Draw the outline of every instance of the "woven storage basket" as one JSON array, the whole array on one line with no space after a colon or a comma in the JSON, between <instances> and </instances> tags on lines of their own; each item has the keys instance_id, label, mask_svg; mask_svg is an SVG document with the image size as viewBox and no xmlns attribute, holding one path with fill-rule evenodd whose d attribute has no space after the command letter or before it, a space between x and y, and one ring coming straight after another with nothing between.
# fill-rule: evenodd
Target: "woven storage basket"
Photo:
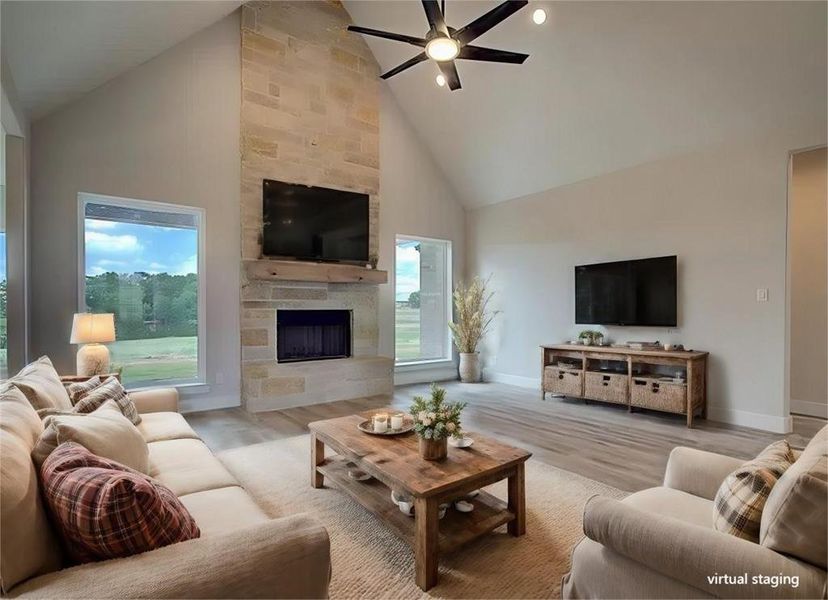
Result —
<instances>
[{"instance_id":1,"label":"woven storage basket","mask_svg":"<svg viewBox=\"0 0 828 600\"><path fill-rule=\"evenodd\" d=\"M686 413L686 385L645 378L633 378L630 397L632 406L676 413Z\"/></svg>"},{"instance_id":2,"label":"woven storage basket","mask_svg":"<svg viewBox=\"0 0 828 600\"><path fill-rule=\"evenodd\" d=\"M581 397L583 390L583 371L556 367L552 366L548 366L544 368L544 376L543 387L544 391L568 396Z\"/></svg>"},{"instance_id":3,"label":"woven storage basket","mask_svg":"<svg viewBox=\"0 0 828 600\"><path fill-rule=\"evenodd\" d=\"M627 374L610 374L598 372L587 372L585 375L585 397L588 398L613 403L626 405L628 392L627 387Z\"/></svg>"}]
</instances>

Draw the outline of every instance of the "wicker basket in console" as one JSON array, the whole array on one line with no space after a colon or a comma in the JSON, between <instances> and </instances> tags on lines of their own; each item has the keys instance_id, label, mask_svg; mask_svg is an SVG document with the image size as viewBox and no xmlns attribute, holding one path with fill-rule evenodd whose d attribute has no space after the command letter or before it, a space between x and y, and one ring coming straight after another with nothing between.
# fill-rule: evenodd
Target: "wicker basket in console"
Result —
<instances>
[{"instance_id":1,"label":"wicker basket in console","mask_svg":"<svg viewBox=\"0 0 828 600\"><path fill-rule=\"evenodd\" d=\"M583 371L574 369L551 366L544 367L543 386L544 391L569 396L580 397L583 392Z\"/></svg>"},{"instance_id":2,"label":"wicker basket in console","mask_svg":"<svg viewBox=\"0 0 828 600\"><path fill-rule=\"evenodd\" d=\"M686 406L687 392L685 384L662 381L657 379L633 377L630 401L632 406L676 413L686 413Z\"/></svg>"},{"instance_id":3,"label":"wicker basket in console","mask_svg":"<svg viewBox=\"0 0 828 600\"><path fill-rule=\"evenodd\" d=\"M585 375L585 389L584 396L588 398L613 403L626 405L628 393L627 384L628 377L627 374L607 373L587 371Z\"/></svg>"}]
</instances>

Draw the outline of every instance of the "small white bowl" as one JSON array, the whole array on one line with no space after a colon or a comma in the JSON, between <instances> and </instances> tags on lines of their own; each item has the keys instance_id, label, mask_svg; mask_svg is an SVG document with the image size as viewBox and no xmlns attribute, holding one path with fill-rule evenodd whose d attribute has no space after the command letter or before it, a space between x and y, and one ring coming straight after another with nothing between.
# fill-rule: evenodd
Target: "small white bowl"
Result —
<instances>
[{"instance_id":1,"label":"small white bowl","mask_svg":"<svg viewBox=\"0 0 828 600\"><path fill-rule=\"evenodd\" d=\"M456 510L462 513L471 513L474 509L474 504L465 500L459 500L454 502L454 506Z\"/></svg>"}]
</instances>

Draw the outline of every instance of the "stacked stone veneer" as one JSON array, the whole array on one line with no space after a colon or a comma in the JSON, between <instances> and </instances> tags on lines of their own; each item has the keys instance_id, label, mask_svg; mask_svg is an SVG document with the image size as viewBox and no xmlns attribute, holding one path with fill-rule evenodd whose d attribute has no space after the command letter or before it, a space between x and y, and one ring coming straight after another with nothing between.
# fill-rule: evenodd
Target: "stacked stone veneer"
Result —
<instances>
[{"instance_id":1,"label":"stacked stone veneer","mask_svg":"<svg viewBox=\"0 0 828 600\"><path fill-rule=\"evenodd\" d=\"M250 2L242 8L241 209L243 261L261 259L262 203L262 179L268 179L368 193L370 200L370 252L378 251L379 195L379 94L378 67L365 42L345 29L351 20L339 2ZM243 403L252 412L391 392L394 366L390 358L378 357L378 288L374 285L248 280L243 268L241 296L242 391ZM353 310L353 358L281 364L276 361L276 310L282 308L340 308Z\"/></svg>"}]
</instances>

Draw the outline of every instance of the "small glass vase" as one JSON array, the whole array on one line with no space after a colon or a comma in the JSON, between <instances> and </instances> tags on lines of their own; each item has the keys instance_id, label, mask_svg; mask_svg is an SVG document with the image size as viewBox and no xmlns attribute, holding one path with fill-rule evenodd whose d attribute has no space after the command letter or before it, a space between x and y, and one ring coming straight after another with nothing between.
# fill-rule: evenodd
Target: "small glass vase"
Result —
<instances>
[{"instance_id":1,"label":"small glass vase","mask_svg":"<svg viewBox=\"0 0 828 600\"><path fill-rule=\"evenodd\" d=\"M426 460L435 461L445 459L447 456L447 438L443 438L435 440L419 437L419 452L422 458Z\"/></svg>"}]
</instances>

